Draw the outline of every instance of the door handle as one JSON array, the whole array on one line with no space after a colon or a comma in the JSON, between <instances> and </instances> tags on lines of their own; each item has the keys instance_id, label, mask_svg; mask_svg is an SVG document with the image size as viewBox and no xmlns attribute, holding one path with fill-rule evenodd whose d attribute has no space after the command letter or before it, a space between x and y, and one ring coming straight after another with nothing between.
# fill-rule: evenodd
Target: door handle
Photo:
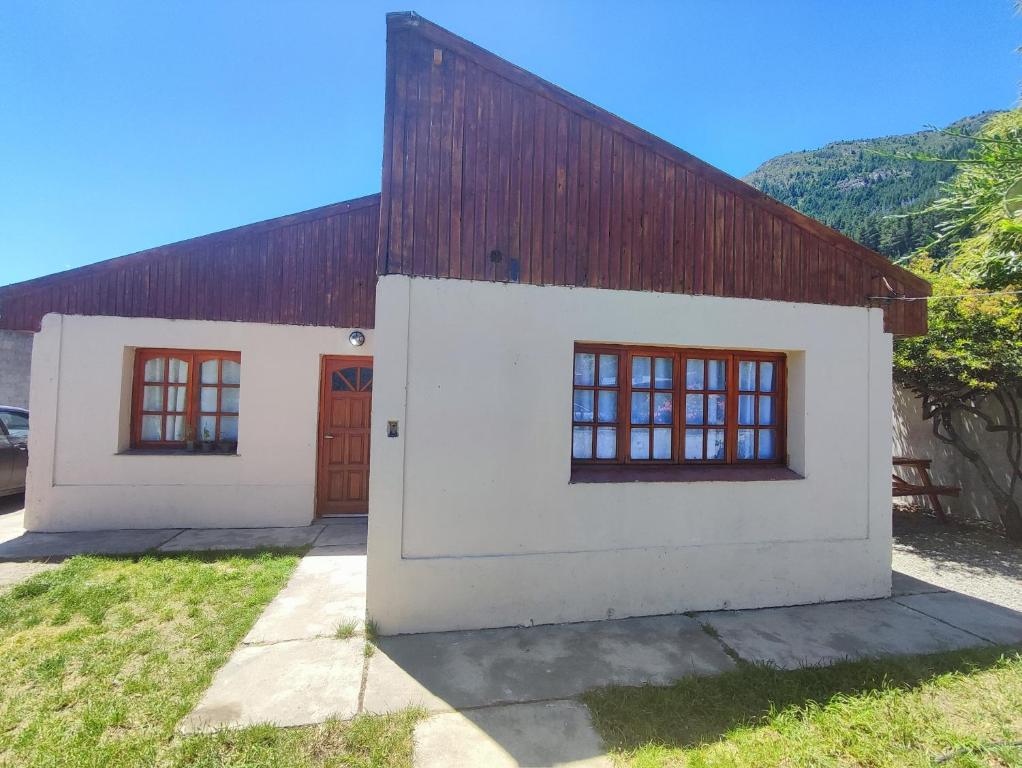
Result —
<instances>
[{"instance_id":1,"label":"door handle","mask_svg":"<svg viewBox=\"0 0 1022 768\"><path fill-rule=\"evenodd\" d=\"M334 435L330 434L325 434L324 436L323 434L323 439L334 439Z\"/></svg>"},{"instance_id":2,"label":"door handle","mask_svg":"<svg viewBox=\"0 0 1022 768\"><path fill-rule=\"evenodd\" d=\"M27 451L28 449L27 445L21 444L19 444L15 446L18 450L23 451Z\"/></svg>"}]
</instances>

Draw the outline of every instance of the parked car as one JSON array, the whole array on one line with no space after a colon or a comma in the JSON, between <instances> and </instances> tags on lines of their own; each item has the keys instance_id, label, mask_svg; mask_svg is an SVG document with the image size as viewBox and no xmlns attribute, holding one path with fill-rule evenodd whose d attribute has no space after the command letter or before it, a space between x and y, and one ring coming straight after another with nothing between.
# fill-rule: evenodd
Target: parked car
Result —
<instances>
[{"instance_id":1,"label":"parked car","mask_svg":"<svg viewBox=\"0 0 1022 768\"><path fill-rule=\"evenodd\" d=\"M0 406L0 496L24 492L28 458L29 412L25 409L9 406Z\"/></svg>"}]
</instances>

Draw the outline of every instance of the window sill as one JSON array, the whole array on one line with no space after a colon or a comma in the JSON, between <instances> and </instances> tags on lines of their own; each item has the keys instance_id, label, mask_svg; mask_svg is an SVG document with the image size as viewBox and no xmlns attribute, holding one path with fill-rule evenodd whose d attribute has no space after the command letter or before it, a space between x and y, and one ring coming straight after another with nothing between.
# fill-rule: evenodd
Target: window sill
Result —
<instances>
[{"instance_id":1,"label":"window sill","mask_svg":"<svg viewBox=\"0 0 1022 768\"><path fill-rule=\"evenodd\" d=\"M571 468L570 484L601 483L693 482L734 482L802 480L803 476L786 467L774 465L665 465L645 466L623 465L576 465Z\"/></svg>"},{"instance_id":2,"label":"window sill","mask_svg":"<svg viewBox=\"0 0 1022 768\"><path fill-rule=\"evenodd\" d=\"M189 451L185 449L126 449L128 450L119 451L114 455L121 456L189 456L212 457L216 456L225 457L236 457L240 455L238 452L228 452L214 451L210 452L194 451Z\"/></svg>"}]
</instances>

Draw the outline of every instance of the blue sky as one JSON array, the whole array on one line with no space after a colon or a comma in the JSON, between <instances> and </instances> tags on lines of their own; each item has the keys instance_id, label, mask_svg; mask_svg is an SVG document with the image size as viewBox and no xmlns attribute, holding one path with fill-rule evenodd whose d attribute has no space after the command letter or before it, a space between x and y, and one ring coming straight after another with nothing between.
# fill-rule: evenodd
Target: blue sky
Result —
<instances>
[{"instance_id":1,"label":"blue sky","mask_svg":"<svg viewBox=\"0 0 1022 768\"><path fill-rule=\"evenodd\" d=\"M425 0L404 7L374 2L88 2L7 2L0 5L0 285L185 238L374 192L380 176L384 74L384 12L410 9L739 176L781 152L817 147L829 141L910 132L981 111L1015 106L1022 74L1022 29L1011 0L688 2L462 2Z\"/></svg>"}]
</instances>

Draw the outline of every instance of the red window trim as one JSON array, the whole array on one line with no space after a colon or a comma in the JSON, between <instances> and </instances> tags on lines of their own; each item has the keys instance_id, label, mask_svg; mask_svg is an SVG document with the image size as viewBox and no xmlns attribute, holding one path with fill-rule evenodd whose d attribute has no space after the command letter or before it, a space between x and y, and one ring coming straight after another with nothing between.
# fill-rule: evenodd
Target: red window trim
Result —
<instances>
[{"instance_id":1,"label":"red window trim","mask_svg":"<svg viewBox=\"0 0 1022 768\"><path fill-rule=\"evenodd\" d=\"M592 422L574 420L574 406L571 425L573 438L575 427L593 427L592 459L570 458L573 466L610 465L625 465L637 468L669 465L724 466L786 466L786 428L787 382L785 354L746 350L662 347L642 345L623 345L576 342L572 358L572 401L576 389L594 390L594 413ZM630 405L633 388L631 381L632 357L651 357L651 388L639 390L653 392L655 357L672 359L673 380L671 391L673 395L672 423L672 438L670 459L631 459L629 450L632 426L630 422ZM618 356L617 406L616 423L603 425L616 427L616 455L612 458L596 459L596 430L599 426L597 392L600 388L597 368L594 386L576 385L574 381L574 360L577 353L614 354ZM737 458L738 436L738 407L740 395L752 395L755 419L758 423L759 395L759 362L774 362L774 389L768 394L774 398L774 419L769 428L776 430L776 445L773 459L741 459ZM685 425L686 397L688 393L704 395L704 416L709 394L725 395L724 459L685 459L684 454L684 435L686 428L703 429L704 456L707 448L707 435L712 425ZM686 365L689 358L725 361L726 381L724 391L688 390L686 384ZM739 362L756 362L756 390L738 391ZM756 434L753 450L754 458L758 447L759 425L741 425L741 430L754 429ZM653 423L638 428L646 429L654 427ZM707 372L704 368L704 386Z\"/></svg>"},{"instance_id":2,"label":"red window trim","mask_svg":"<svg viewBox=\"0 0 1022 768\"><path fill-rule=\"evenodd\" d=\"M163 411L143 411L144 377L145 364L149 360L160 357L181 359L188 363L188 373L185 383L178 385L186 387L185 409L181 414L185 419L186 431L189 427L195 431L195 442L201 442L198 432L200 415L215 415L217 436L220 430L220 421L223 415L239 416L235 413L227 413L221 410L223 390L229 388L240 389L240 385L223 384L223 366L218 366L217 397L217 411L200 413L201 387L210 385L201 383L201 364L212 359L241 362L241 352L221 350L204 350L169 348L137 348L135 354L132 388L131 448L136 449L154 449L179 450L187 444L187 438L179 441L170 440L146 441L141 439L142 415L161 415L161 431L166 429L165 416L179 412L167 412L167 387L175 384L166 380L167 372L165 367L163 383Z\"/></svg>"}]
</instances>

